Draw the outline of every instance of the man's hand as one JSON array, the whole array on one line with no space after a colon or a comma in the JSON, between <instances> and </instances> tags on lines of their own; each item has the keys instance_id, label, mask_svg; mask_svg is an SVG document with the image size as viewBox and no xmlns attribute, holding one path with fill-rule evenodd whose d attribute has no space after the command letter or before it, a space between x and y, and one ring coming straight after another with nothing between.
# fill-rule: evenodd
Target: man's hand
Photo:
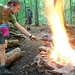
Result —
<instances>
[{"instance_id":1,"label":"man's hand","mask_svg":"<svg viewBox=\"0 0 75 75\"><path fill-rule=\"evenodd\" d=\"M36 36L32 35L29 37L32 41L36 42L34 41L38 41L37 40Z\"/></svg>"}]
</instances>

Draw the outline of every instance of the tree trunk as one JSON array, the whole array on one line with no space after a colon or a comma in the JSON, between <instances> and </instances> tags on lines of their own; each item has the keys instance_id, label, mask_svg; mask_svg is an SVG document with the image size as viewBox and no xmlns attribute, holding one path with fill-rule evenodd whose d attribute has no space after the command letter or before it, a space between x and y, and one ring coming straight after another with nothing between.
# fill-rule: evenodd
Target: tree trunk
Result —
<instances>
[{"instance_id":1,"label":"tree trunk","mask_svg":"<svg viewBox=\"0 0 75 75\"><path fill-rule=\"evenodd\" d=\"M72 4L71 0L70 1L70 24L72 24L72 9L71 4Z\"/></svg>"},{"instance_id":2,"label":"tree trunk","mask_svg":"<svg viewBox=\"0 0 75 75\"><path fill-rule=\"evenodd\" d=\"M37 2L37 0L34 0L34 4L35 14L34 18L35 16L35 25L38 26L39 25L38 14Z\"/></svg>"}]
</instances>

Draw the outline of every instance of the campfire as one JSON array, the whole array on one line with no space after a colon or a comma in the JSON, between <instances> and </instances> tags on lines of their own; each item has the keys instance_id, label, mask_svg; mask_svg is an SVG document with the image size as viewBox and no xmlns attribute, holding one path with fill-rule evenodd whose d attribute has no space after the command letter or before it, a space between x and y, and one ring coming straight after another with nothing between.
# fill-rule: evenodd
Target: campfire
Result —
<instances>
[{"instance_id":1,"label":"campfire","mask_svg":"<svg viewBox=\"0 0 75 75\"><path fill-rule=\"evenodd\" d=\"M64 2L65 4L64 0L44 0L45 16L47 17L49 24L51 31L52 29L52 34L53 38L51 42L50 41L50 45L52 41L53 46L48 47L44 46L39 47L39 49L40 53L35 57L34 62L36 62L40 70L41 67L45 73L49 75L59 75L57 74L64 75L74 75L74 71L75 67L74 69L75 63L75 59L74 61L75 53L75 49L74 51L69 42L69 40L68 35L66 29L65 30L65 25L64 10ZM44 66L47 68L42 67Z\"/></svg>"}]
</instances>

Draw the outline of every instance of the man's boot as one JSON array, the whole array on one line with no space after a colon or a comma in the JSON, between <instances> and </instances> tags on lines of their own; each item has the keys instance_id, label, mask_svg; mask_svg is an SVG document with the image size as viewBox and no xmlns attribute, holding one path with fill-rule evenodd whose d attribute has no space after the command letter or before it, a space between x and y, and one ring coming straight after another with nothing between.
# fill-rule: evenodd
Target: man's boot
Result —
<instances>
[{"instance_id":1,"label":"man's boot","mask_svg":"<svg viewBox=\"0 0 75 75\"><path fill-rule=\"evenodd\" d=\"M27 28L27 31L31 31L31 29L29 28Z\"/></svg>"},{"instance_id":2,"label":"man's boot","mask_svg":"<svg viewBox=\"0 0 75 75\"><path fill-rule=\"evenodd\" d=\"M31 31L30 27L29 30Z\"/></svg>"},{"instance_id":3,"label":"man's boot","mask_svg":"<svg viewBox=\"0 0 75 75\"><path fill-rule=\"evenodd\" d=\"M27 32L29 29L30 28L27 28Z\"/></svg>"}]
</instances>

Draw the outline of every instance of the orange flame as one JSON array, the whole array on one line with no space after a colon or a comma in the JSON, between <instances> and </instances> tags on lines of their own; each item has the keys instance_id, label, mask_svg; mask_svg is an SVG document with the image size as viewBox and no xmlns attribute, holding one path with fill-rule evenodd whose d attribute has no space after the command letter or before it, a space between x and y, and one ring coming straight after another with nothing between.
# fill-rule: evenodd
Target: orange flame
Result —
<instances>
[{"instance_id":1,"label":"orange flame","mask_svg":"<svg viewBox=\"0 0 75 75\"><path fill-rule=\"evenodd\" d=\"M74 61L75 53L75 52L71 47L69 43L68 38L64 24L65 23L64 20L65 22L64 17L64 9L63 11L64 7L64 0L44 0L44 7L46 10L45 9L45 14L49 22L50 26L51 27L54 39L53 38L54 44L54 49L51 55L50 54L50 58L54 59L51 61L54 61L62 65L66 65L68 63L73 63L71 64L75 65L75 59Z\"/></svg>"}]
</instances>

